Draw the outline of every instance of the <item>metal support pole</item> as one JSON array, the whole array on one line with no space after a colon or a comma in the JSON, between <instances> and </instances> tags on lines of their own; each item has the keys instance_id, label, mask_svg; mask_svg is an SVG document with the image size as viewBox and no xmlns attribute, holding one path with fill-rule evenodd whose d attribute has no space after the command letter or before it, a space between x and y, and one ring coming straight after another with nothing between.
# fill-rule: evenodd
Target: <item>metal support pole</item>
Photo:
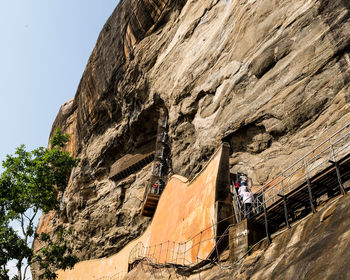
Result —
<instances>
[{"instance_id":1,"label":"metal support pole","mask_svg":"<svg viewBox=\"0 0 350 280\"><path fill-rule=\"evenodd\" d=\"M219 262L219 257L220 259L218 248L218 244L216 239L215 241L215 246L217 257L217 262Z\"/></svg>"},{"instance_id":2,"label":"metal support pole","mask_svg":"<svg viewBox=\"0 0 350 280\"><path fill-rule=\"evenodd\" d=\"M182 243L178 243L178 248L177 252L176 259L175 263L177 264L178 258L180 248L180 244Z\"/></svg>"},{"instance_id":3,"label":"metal support pole","mask_svg":"<svg viewBox=\"0 0 350 280\"><path fill-rule=\"evenodd\" d=\"M169 246L169 242L171 241L168 241L167 244L167 248L166 252L165 263L169 262L167 261Z\"/></svg>"},{"instance_id":4,"label":"metal support pole","mask_svg":"<svg viewBox=\"0 0 350 280\"><path fill-rule=\"evenodd\" d=\"M202 233L203 233L201 230L200 237L200 241L199 239L197 254L196 259L198 262L198 257L200 249L201 242L202 238Z\"/></svg>"},{"instance_id":5,"label":"metal support pole","mask_svg":"<svg viewBox=\"0 0 350 280\"><path fill-rule=\"evenodd\" d=\"M337 179L338 179L339 186L343 195L347 194L346 193L346 192L342 183L340 171L340 167L338 162L335 162L336 171L337 175Z\"/></svg>"},{"instance_id":6,"label":"metal support pole","mask_svg":"<svg viewBox=\"0 0 350 280\"><path fill-rule=\"evenodd\" d=\"M311 187L311 182L309 178L307 178L308 191L309 195L309 200L311 208L313 213L316 213L316 210L313 203L313 197Z\"/></svg>"},{"instance_id":7,"label":"metal support pole","mask_svg":"<svg viewBox=\"0 0 350 280\"><path fill-rule=\"evenodd\" d=\"M313 213L317 213L316 212L313 202L313 198L311 186L311 182L309 178L309 174L308 170L307 166L308 167L306 159L304 159L305 175L307 183L308 188L309 200L310 205Z\"/></svg>"},{"instance_id":8,"label":"metal support pole","mask_svg":"<svg viewBox=\"0 0 350 280\"><path fill-rule=\"evenodd\" d=\"M173 262L177 263L173 260L176 260L174 259L175 249L175 241L173 241L172 255L172 262Z\"/></svg>"},{"instance_id":9,"label":"metal support pole","mask_svg":"<svg viewBox=\"0 0 350 280\"><path fill-rule=\"evenodd\" d=\"M185 243L184 254L183 261L183 265L185 265L186 253L186 247L187 243L185 241L184 245Z\"/></svg>"},{"instance_id":10,"label":"metal support pole","mask_svg":"<svg viewBox=\"0 0 350 280\"><path fill-rule=\"evenodd\" d=\"M329 162L335 165L336 172L338 181L339 187L343 196L344 194L345 196L346 192L344 186L343 187L340 171L340 167L338 162L329 160Z\"/></svg>"},{"instance_id":11,"label":"metal support pole","mask_svg":"<svg viewBox=\"0 0 350 280\"><path fill-rule=\"evenodd\" d=\"M158 263L162 262L160 261L161 257L162 246L162 242L160 245L159 254Z\"/></svg>"},{"instance_id":12,"label":"metal support pole","mask_svg":"<svg viewBox=\"0 0 350 280\"><path fill-rule=\"evenodd\" d=\"M331 161L332 160L328 161L334 164L335 164L337 176L340 189L341 189L341 192L344 196L346 193L344 187L342 183L341 177L339 164L336 160L335 153L333 145L331 145L331 151L333 160Z\"/></svg>"},{"instance_id":13,"label":"metal support pole","mask_svg":"<svg viewBox=\"0 0 350 280\"><path fill-rule=\"evenodd\" d=\"M157 245L154 245L154 249L152 257L153 259L154 262L155 260L155 256Z\"/></svg>"},{"instance_id":14,"label":"metal support pole","mask_svg":"<svg viewBox=\"0 0 350 280\"><path fill-rule=\"evenodd\" d=\"M268 226L267 212L266 209L265 199L264 198L263 204L264 214L265 226L266 236L268 240L268 243L271 244L271 237L269 233Z\"/></svg>"},{"instance_id":15,"label":"metal support pole","mask_svg":"<svg viewBox=\"0 0 350 280\"><path fill-rule=\"evenodd\" d=\"M286 195L283 195L279 194L277 195L283 198L284 212L286 224L288 228L291 228L290 223L289 225L288 215L287 202Z\"/></svg>"},{"instance_id":16,"label":"metal support pole","mask_svg":"<svg viewBox=\"0 0 350 280\"><path fill-rule=\"evenodd\" d=\"M286 196L283 196L284 207L284 211L286 222L287 227L290 228L291 228L290 224L289 223L288 216L288 212L287 205Z\"/></svg>"}]
</instances>

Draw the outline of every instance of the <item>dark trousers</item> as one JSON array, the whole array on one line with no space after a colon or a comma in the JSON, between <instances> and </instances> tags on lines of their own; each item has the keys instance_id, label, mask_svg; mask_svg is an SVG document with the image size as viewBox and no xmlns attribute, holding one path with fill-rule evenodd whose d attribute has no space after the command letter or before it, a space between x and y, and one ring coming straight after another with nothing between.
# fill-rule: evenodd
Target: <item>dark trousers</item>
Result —
<instances>
[{"instance_id":1,"label":"dark trousers","mask_svg":"<svg viewBox=\"0 0 350 280\"><path fill-rule=\"evenodd\" d=\"M246 203L244 204L245 210L246 218L250 218L252 214L251 212L252 210L252 204L250 203Z\"/></svg>"}]
</instances>

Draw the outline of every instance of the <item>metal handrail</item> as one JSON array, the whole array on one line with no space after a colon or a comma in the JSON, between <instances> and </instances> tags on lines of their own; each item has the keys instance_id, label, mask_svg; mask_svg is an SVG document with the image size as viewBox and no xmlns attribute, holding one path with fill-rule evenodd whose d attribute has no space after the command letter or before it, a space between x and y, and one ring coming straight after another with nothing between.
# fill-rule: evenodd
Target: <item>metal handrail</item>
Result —
<instances>
[{"instance_id":1,"label":"metal handrail","mask_svg":"<svg viewBox=\"0 0 350 280\"><path fill-rule=\"evenodd\" d=\"M350 127L350 122L344 126L333 134L327 139L322 142L312 150L306 154L301 158L288 167L278 175L276 176L263 186L256 191L256 192L260 192L263 189L268 185L272 183L274 180L278 179L278 178L281 174L285 173L290 169L300 162L304 160L307 156L311 154L317 149L329 141L337 135L343 131L347 128Z\"/></svg>"},{"instance_id":2,"label":"metal handrail","mask_svg":"<svg viewBox=\"0 0 350 280\"><path fill-rule=\"evenodd\" d=\"M217 236L213 236L202 240L202 236L205 232L210 230L214 232L216 227L220 224L228 221L234 217L234 215L230 215L232 216L227 217L212 225L205 228L201 231L193 236L185 242L180 242L168 241L154 245L150 246L144 246L141 242L137 243L134 247L130 252L128 261L129 265L146 258L154 263L159 264L161 263L166 264L185 265L184 260L186 260L186 253L190 251L194 248L201 245L206 242L213 241L215 242L214 249L218 246L217 239L225 235L225 230L224 234ZM198 257L200 251L198 247L198 249L195 258L198 261L194 263L190 262L188 263L192 264L197 264L203 260ZM164 261L162 257L161 252L166 250L172 253L167 253ZM137 254L140 250L137 249L141 247L141 243L143 254ZM197 238L201 239L198 243L193 240ZM167 246L163 248L163 244L167 244ZM209 254L206 258L206 260L209 260ZM228 227L232 226L231 222ZM167 258L172 255L171 259ZM189 248L186 244L190 244ZM170 244L174 244L171 247ZM174 254L176 256L174 259Z\"/></svg>"},{"instance_id":3,"label":"metal handrail","mask_svg":"<svg viewBox=\"0 0 350 280\"><path fill-rule=\"evenodd\" d=\"M129 265L133 264L146 259L154 264L159 264L181 266L190 266L195 265L203 261L199 256L201 245L207 242L214 241L215 243L211 253L209 253L205 260L209 260L211 254L222 242L225 237L228 237L228 229L234 225L230 224L222 234L218 236L214 236L207 238L202 238L204 233L208 230L220 223L227 220L227 218L212 226L207 228L194 236L186 242L180 242L178 243L170 241L165 242L150 246L144 246L142 242L139 242L130 252L128 261ZM195 249L196 253L196 256L192 256L191 252ZM188 259L188 258L197 260L194 262ZM199 241L193 240L197 238Z\"/></svg>"},{"instance_id":4,"label":"metal handrail","mask_svg":"<svg viewBox=\"0 0 350 280\"><path fill-rule=\"evenodd\" d=\"M315 170L320 170L320 166L325 164L329 165L328 159L326 155L329 151L329 156L331 160L335 161L335 159L342 151L346 149L347 145L345 145L335 150L335 146L350 135L350 131L339 137L337 136L346 129L350 127L350 122L324 141L291 165L282 172L256 191L254 193L253 200L254 198L253 204L257 208L264 205L260 202L262 197L266 206L275 202L281 198L277 195L292 190L291 186L295 185L296 183L304 181L304 176L307 180ZM252 209L249 213L240 213L245 216L249 215L253 216L259 213L256 209ZM313 155L312 154L329 141L325 148ZM286 172L295 167L298 167L289 174ZM300 172L304 173L299 177L293 177ZM319 160L322 161L315 166L312 165ZM311 154L312 158L308 158ZM336 140L333 140L336 136ZM288 184L284 184L285 181Z\"/></svg>"}]
</instances>

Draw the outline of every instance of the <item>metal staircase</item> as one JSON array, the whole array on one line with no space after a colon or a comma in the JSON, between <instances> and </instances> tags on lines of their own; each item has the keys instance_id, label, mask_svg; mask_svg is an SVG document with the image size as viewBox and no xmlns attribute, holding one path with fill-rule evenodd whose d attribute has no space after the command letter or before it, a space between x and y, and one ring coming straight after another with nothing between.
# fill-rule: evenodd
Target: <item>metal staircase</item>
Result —
<instances>
[{"instance_id":1,"label":"metal staircase","mask_svg":"<svg viewBox=\"0 0 350 280\"><path fill-rule=\"evenodd\" d=\"M282 226L290 227L290 222L296 219L298 214L299 210L316 212L317 200L326 195L329 199L334 196L340 194L345 194L346 192L343 182L350 180L350 122L343 127L331 136L302 157L276 177L254 193L254 206L250 215L250 220L258 225L265 226L266 235L269 239L270 233L275 231Z\"/></svg>"},{"instance_id":2,"label":"metal staircase","mask_svg":"<svg viewBox=\"0 0 350 280\"><path fill-rule=\"evenodd\" d=\"M147 187L145 192L141 214L143 216L152 217L155 211L161 194L165 187L167 180L169 167L171 166L170 161L170 153L168 133L168 117L167 112L164 108L160 109L160 114L158 122L157 136L155 153L155 157L153 163L153 169L151 179L149 184Z\"/></svg>"}]
</instances>

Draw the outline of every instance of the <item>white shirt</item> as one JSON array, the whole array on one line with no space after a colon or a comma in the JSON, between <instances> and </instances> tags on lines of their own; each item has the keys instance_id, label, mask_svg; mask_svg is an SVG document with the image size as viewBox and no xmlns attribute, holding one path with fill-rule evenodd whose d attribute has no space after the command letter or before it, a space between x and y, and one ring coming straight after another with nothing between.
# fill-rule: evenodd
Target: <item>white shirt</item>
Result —
<instances>
[{"instance_id":1,"label":"white shirt","mask_svg":"<svg viewBox=\"0 0 350 280\"><path fill-rule=\"evenodd\" d=\"M239 195L242 196L241 193L244 192L248 192L247 186L240 186L238 190Z\"/></svg>"},{"instance_id":2,"label":"white shirt","mask_svg":"<svg viewBox=\"0 0 350 280\"><path fill-rule=\"evenodd\" d=\"M246 191L242 191L241 194L240 193L243 203L252 203L253 201L253 196L250 192Z\"/></svg>"}]
</instances>

